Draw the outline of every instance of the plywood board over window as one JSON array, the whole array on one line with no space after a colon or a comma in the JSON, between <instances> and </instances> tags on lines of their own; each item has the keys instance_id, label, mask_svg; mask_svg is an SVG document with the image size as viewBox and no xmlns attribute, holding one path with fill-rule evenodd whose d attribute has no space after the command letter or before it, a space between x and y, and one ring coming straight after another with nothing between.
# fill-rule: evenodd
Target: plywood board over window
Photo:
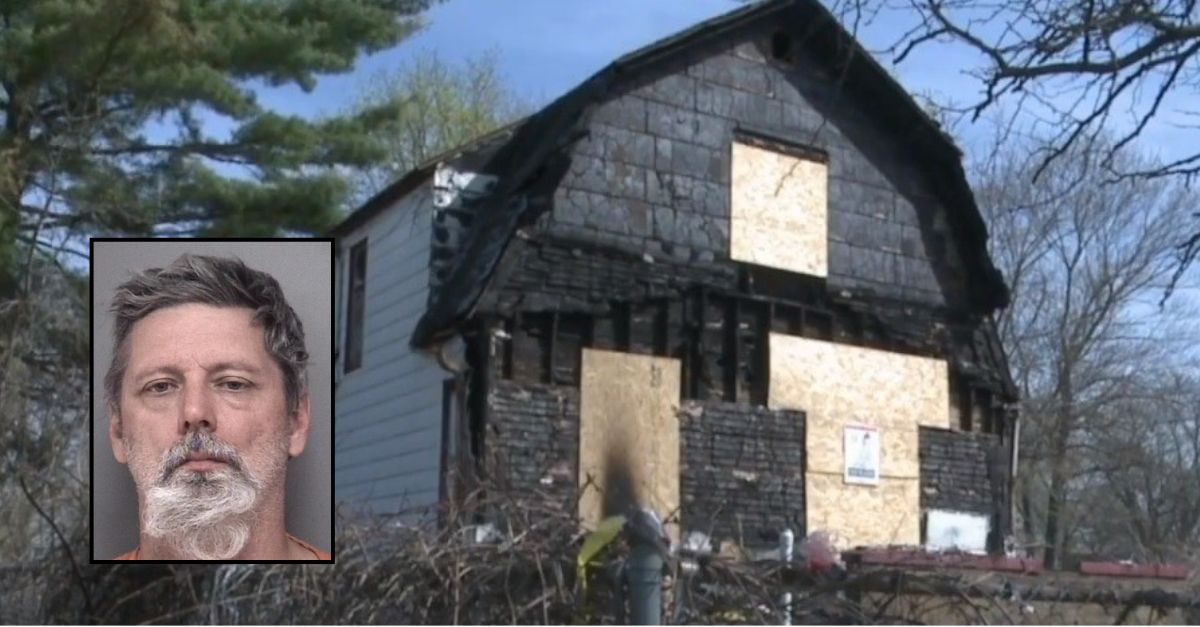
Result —
<instances>
[{"instance_id":1,"label":"plywood board over window","mask_svg":"<svg viewBox=\"0 0 1200 627\"><path fill-rule=\"evenodd\" d=\"M582 359L580 414L579 480L582 491L579 504L581 520L588 526L596 525L604 516L620 513L629 502L654 509L663 519L676 512L679 506L679 463L680 449L678 411L680 395L680 364L678 360L584 348ZM678 529L668 525L668 535L678 541Z\"/></svg>"},{"instance_id":2,"label":"plywood board over window","mask_svg":"<svg viewBox=\"0 0 1200 627\"><path fill-rule=\"evenodd\" d=\"M730 251L731 259L818 277L826 277L828 264L827 167L823 160L775 150L736 140L732 146Z\"/></svg>"},{"instance_id":3,"label":"plywood board over window","mask_svg":"<svg viewBox=\"0 0 1200 627\"><path fill-rule=\"evenodd\" d=\"M895 353L780 334L770 334L770 407L806 411L806 513L808 530L826 529L841 537L845 545L874 544L919 544L920 538L919 467L919 426L950 427L948 364L943 360ZM878 485L863 485L845 482L845 428L849 425L865 425L879 429Z\"/></svg>"}]
</instances>

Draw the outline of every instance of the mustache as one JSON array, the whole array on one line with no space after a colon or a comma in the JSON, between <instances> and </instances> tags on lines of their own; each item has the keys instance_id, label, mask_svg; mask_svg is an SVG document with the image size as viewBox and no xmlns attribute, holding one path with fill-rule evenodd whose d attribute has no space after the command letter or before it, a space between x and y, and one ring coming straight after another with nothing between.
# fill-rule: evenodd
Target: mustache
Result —
<instances>
[{"instance_id":1,"label":"mustache","mask_svg":"<svg viewBox=\"0 0 1200 627\"><path fill-rule=\"evenodd\" d=\"M241 457L233 446L221 440L210 432L202 430L191 431L183 437L164 454L160 483L167 481L174 472L194 455L200 455L212 460L227 464L235 471L241 472L243 467Z\"/></svg>"}]
</instances>

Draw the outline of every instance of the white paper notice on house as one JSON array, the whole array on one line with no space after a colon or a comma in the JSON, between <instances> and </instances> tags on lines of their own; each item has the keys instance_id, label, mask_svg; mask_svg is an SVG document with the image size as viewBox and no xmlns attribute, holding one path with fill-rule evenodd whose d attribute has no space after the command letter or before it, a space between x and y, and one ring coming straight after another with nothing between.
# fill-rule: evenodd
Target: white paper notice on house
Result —
<instances>
[{"instance_id":1,"label":"white paper notice on house","mask_svg":"<svg viewBox=\"0 0 1200 627\"><path fill-rule=\"evenodd\" d=\"M880 439L881 435L880 430L876 427L865 425L854 424L844 426L844 452L845 466L844 479L845 483L872 485L879 485Z\"/></svg>"}]
</instances>

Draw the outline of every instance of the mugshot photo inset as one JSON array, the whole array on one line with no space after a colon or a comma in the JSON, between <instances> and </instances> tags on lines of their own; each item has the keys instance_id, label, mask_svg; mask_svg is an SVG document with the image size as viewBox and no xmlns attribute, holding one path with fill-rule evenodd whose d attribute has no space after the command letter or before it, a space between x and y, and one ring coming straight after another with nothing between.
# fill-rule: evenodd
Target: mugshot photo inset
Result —
<instances>
[{"instance_id":1,"label":"mugshot photo inset","mask_svg":"<svg viewBox=\"0 0 1200 627\"><path fill-rule=\"evenodd\" d=\"M131 240L97 239L92 241L93 429L92 451L93 475L92 560L225 561L332 561L332 405L331 362L332 240Z\"/></svg>"}]
</instances>

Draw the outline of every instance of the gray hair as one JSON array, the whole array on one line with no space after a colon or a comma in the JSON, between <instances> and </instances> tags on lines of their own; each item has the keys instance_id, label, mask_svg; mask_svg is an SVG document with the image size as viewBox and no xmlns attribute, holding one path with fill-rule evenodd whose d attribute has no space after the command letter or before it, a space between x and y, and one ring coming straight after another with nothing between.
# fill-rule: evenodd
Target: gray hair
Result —
<instances>
[{"instance_id":1,"label":"gray hair","mask_svg":"<svg viewBox=\"0 0 1200 627\"><path fill-rule=\"evenodd\" d=\"M109 403L119 408L121 386L129 358L128 337L135 323L154 311L178 305L196 303L224 307L247 307L254 311L253 323L264 328L265 348L281 368L289 414L294 413L307 390L306 367L308 359L301 320L286 300L278 281L267 273L249 268L239 259L184 254L165 268L152 268L137 274L117 288L110 310L115 314L114 331L115 344L112 362L103 382Z\"/></svg>"}]
</instances>

